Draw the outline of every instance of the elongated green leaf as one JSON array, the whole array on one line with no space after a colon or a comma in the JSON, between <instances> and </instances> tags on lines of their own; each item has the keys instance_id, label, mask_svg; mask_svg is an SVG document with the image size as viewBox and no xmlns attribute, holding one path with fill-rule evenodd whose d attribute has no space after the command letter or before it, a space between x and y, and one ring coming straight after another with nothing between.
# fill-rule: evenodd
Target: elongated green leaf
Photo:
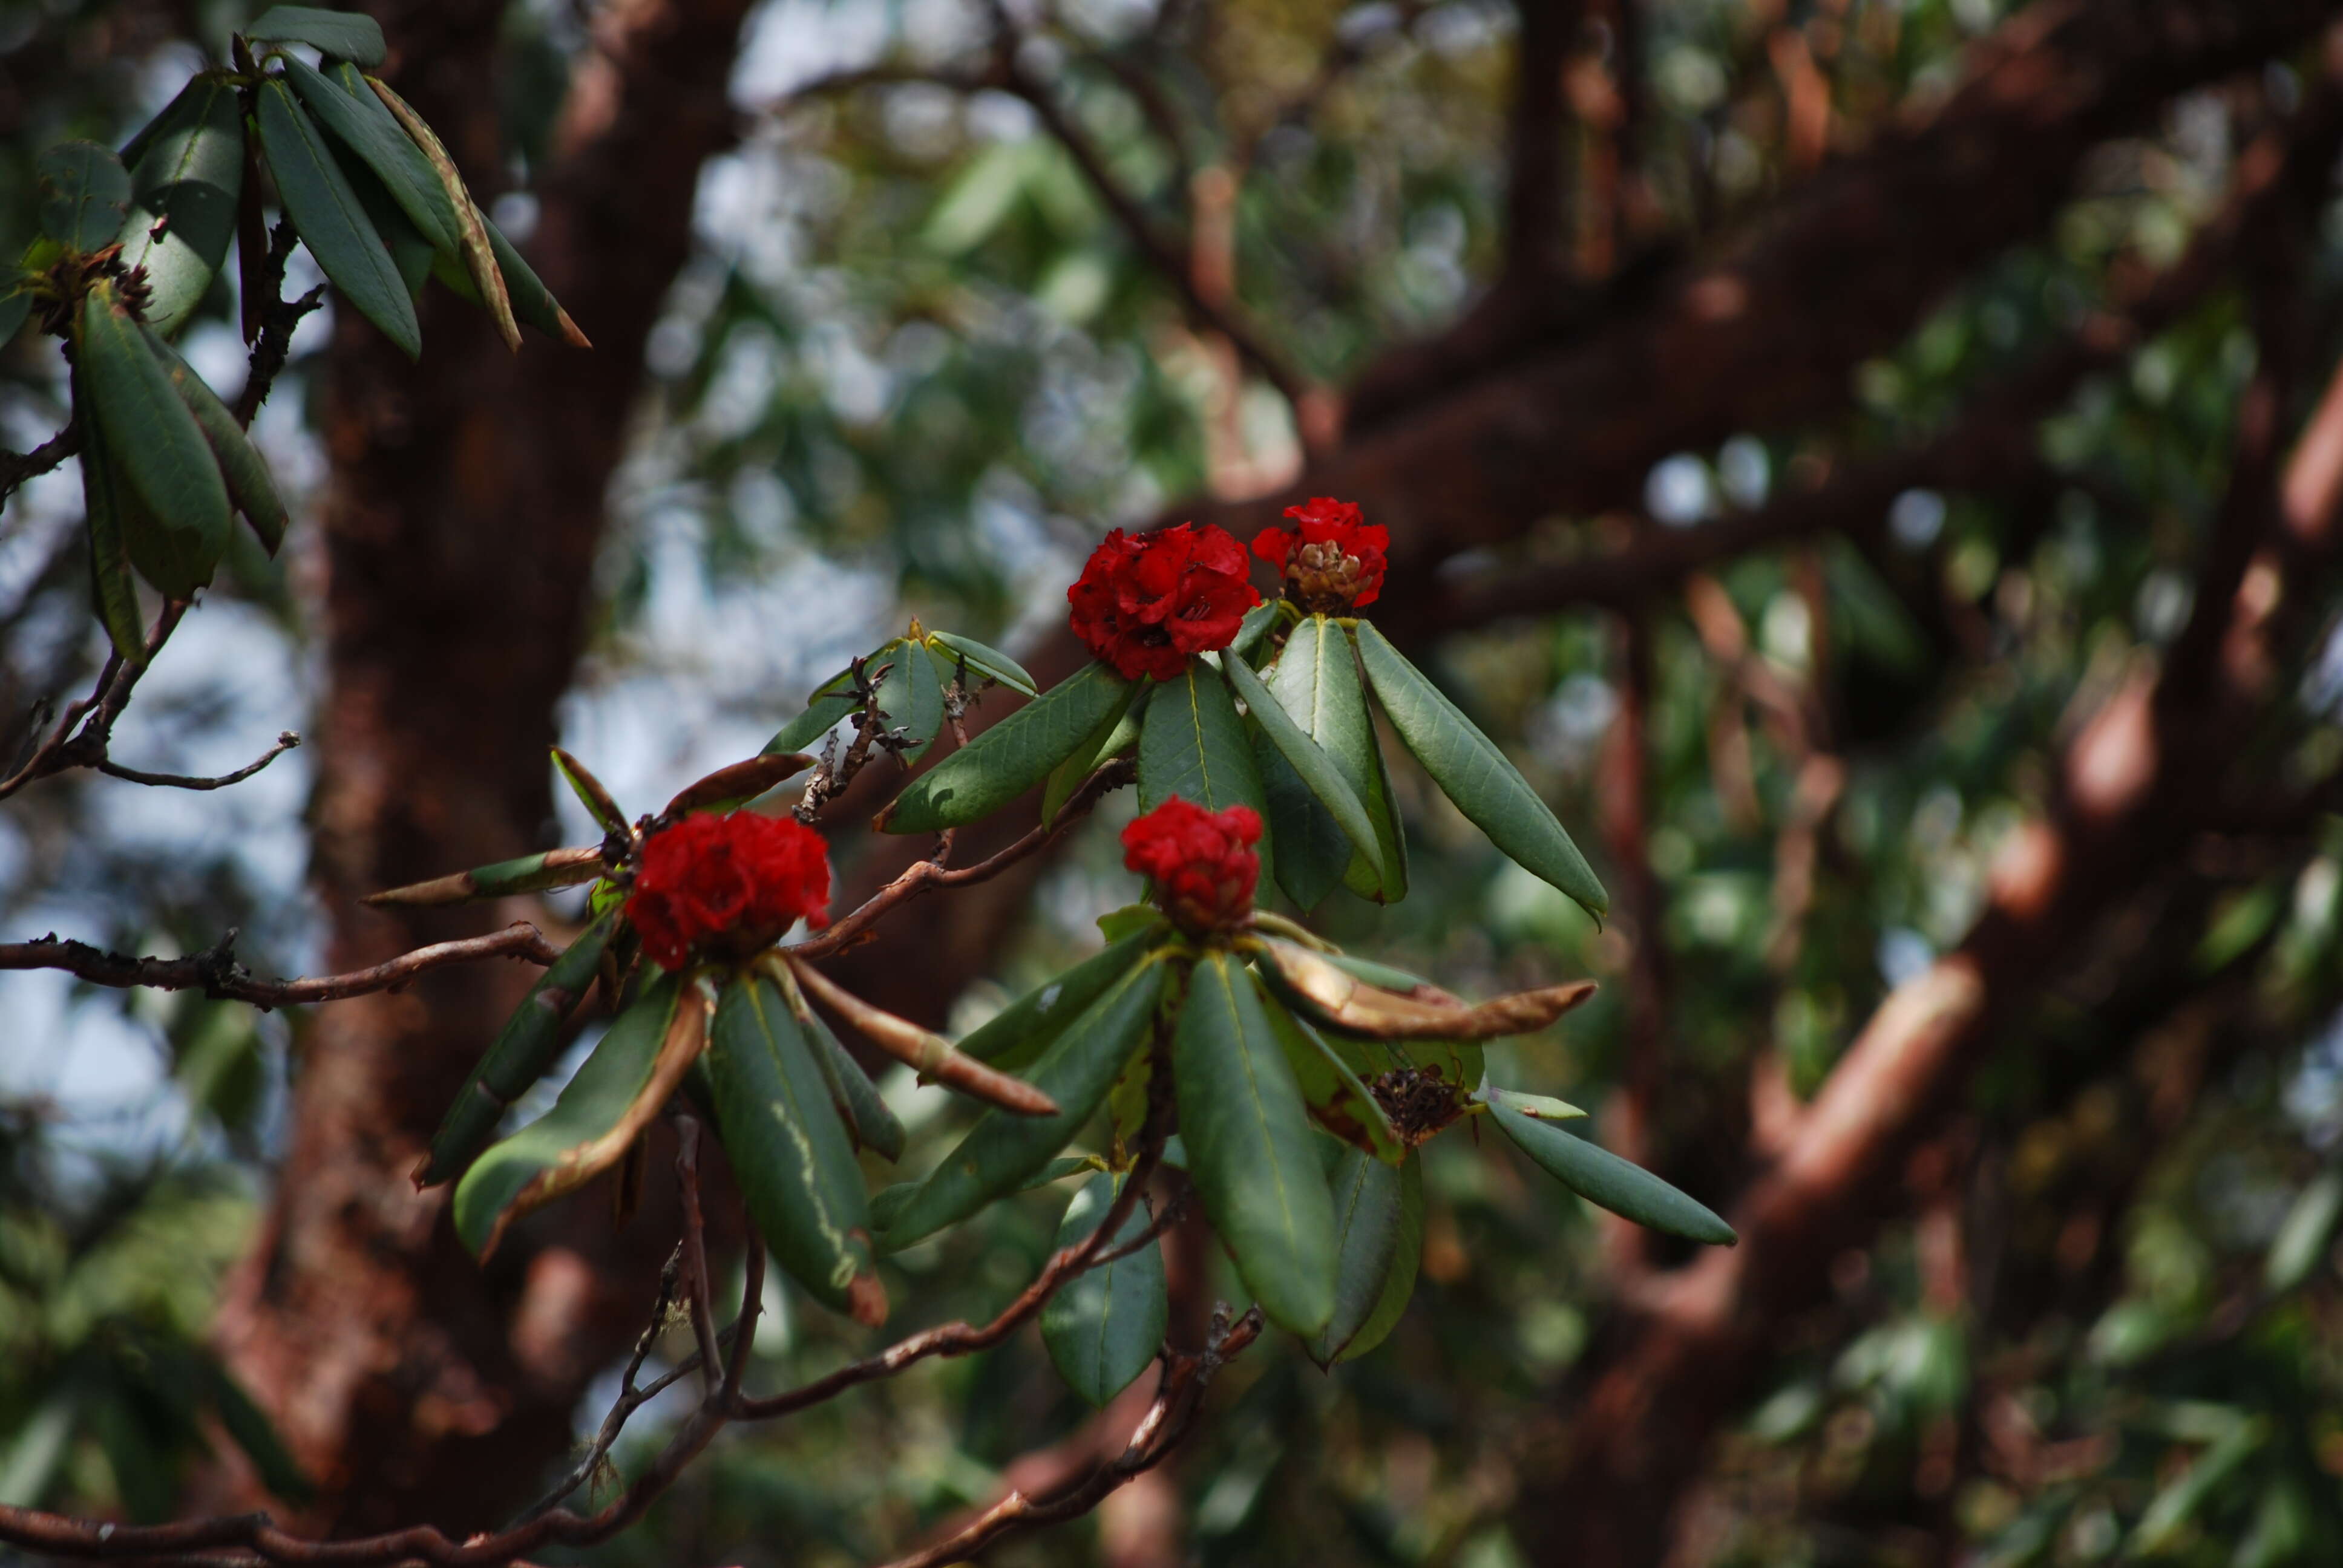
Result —
<instances>
[{"instance_id":1,"label":"elongated green leaf","mask_svg":"<svg viewBox=\"0 0 2343 1568\"><path fill-rule=\"evenodd\" d=\"M1133 683L1123 704L1108 714L1075 750L1050 772L1045 783L1041 814L1043 821L1053 821L1080 788L1101 764L1130 750L1138 741L1146 704L1155 689L1151 683Z\"/></svg>"},{"instance_id":2,"label":"elongated green leaf","mask_svg":"<svg viewBox=\"0 0 2343 1568\"><path fill-rule=\"evenodd\" d=\"M485 1258L513 1219L612 1168L664 1102L699 1052L704 1018L700 996L676 975L660 978L622 1013L582 1063L547 1113L481 1153L457 1185L452 1208L458 1233L468 1248Z\"/></svg>"},{"instance_id":3,"label":"elongated green leaf","mask_svg":"<svg viewBox=\"0 0 2343 1568\"><path fill-rule=\"evenodd\" d=\"M1089 737L1110 711L1128 698L1130 684L1103 665L1094 662L990 728L913 780L879 818L885 831L899 833L937 831L971 822L1002 808L1040 781Z\"/></svg>"},{"instance_id":4,"label":"elongated green leaf","mask_svg":"<svg viewBox=\"0 0 2343 1568\"><path fill-rule=\"evenodd\" d=\"M850 690L843 692L817 693L804 710L772 737L763 749L763 754L771 755L805 752L843 719L859 709L860 704Z\"/></svg>"},{"instance_id":5,"label":"elongated green leaf","mask_svg":"<svg viewBox=\"0 0 2343 1568\"><path fill-rule=\"evenodd\" d=\"M1029 698L1039 695L1038 685L1024 668L1008 656L975 639L943 631L929 632L929 639L946 680L955 678L960 662L965 661L970 677L971 693L976 681L989 679Z\"/></svg>"},{"instance_id":6,"label":"elongated green leaf","mask_svg":"<svg viewBox=\"0 0 2343 1568\"><path fill-rule=\"evenodd\" d=\"M1152 1241L1129 1256L1086 1271L1060 1291L1044 1309L1040 1327L1050 1358L1070 1386L1091 1405L1101 1408L1146 1370L1162 1342L1169 1317L1163 1263L1159 1245ZM1060 1251L1081 1243L1105 1221L1119 1185L1113 1175L1101 1173L1079 1191L1068 1207L1055 1243ZM1108 1245L1110 1250L1132 1242L1145 1231L1150 1219L1143 1206L1135 1205Z\"/></svg>"},{"instance_id":7,"label":"elongated green leaf","mask_svg":"<svg viewBox=\"0 0 2343 1568\"><path fill-rule=\"evenodd\" d=\"M942 679L925 645L906 640L894 643L884 656L892 665L879 689L879 702L890 729L904 731L912 744L902 753L907 761L916 762L930 747L945 724Z\"/></svg>"},{"instance_id":8,"label":"elongated green leaf","mask_svg":"<svg viewBox=\"0 0 2343 1568\"><path fill-rule=\"evenodd\" d=\"M1599 920L1607 909L1607 894L1551 809L1495 746L1369 622L1356 623L1358 644L1368 678L1401 739L1459 809L1508 857L1567 895Z\"/></svg>"},{"instance_id":9,"label":"elongated green leaf","mask_svg":"<svg viewBox=\"0 0 2343 1568\"><path fill-rule=\"evenodd\" d=\"M28 293L20 289L0 294L0 348L5 348L15 337L29 314L33 299Z\"/></svg>"},{"instance_id":10,"label":"elongated green leaf","mask_svg":"<svg viewBox=\"0 0 2343 1568\"><path fill-rule=\"evenodd\" d=\"M591 348L590 341L503 233L483 214L478 217L509 298L512 313L518 321L579 348Z\"/></svg>"},{"instance_id":11,"label":"elongated green leaf","mask_svg":"<svg viewBox=\"0 0 2343 1568\"><path fill-rule=\"evenodd\" d=\"M457 216L450 198L431 164L350 63L338 65L332 79L289 55L282 61L285 75L311 115L370 171L416 231L434 249L454 254L460 245Z\"/></svg>"},{"instance_id":12,"label":"elongated green leaf","mask_svg":"<svg viewBox=\"0 0 2343 1568\"><path fill-rule=\"evenodd\" d=\"M128 173L111 149L88 141L65 141L44 149L35 167L41 201L41 232L69 250L85 254L98 251L116 240L125 222L133 189Z\"/></svg>"},{"instance_id":13,"label":"elongated green leaf","mask_svg":"<svg viewBox=\"0 0 2343 1568\"><path fill-rule=\"evenodd\" d=\"M133 199L119 235L123 267L142 270L150 291L141 312L149 328L165 337L176 333L199 306L223 264L233 235L246 159L244 122L234 83L223 74L206 73L194 78L141 137L139 156L132 169Z\"/></svg>"},{"instance_id":14,"label":"elongated green leaf","mask_svg":"<svg viewBox=\"0 0 2343 1568\"><path fill-rule=\"evenodd\" d=\"M1278 846L1273 867L1276 884L1304 911L1313 910L1342 882L1357 852L1353 841L1263 732L1256 728L1251 732L1255 761L1262 780L1269 832Z\"/></svg>"},{"instance_id":15,"label":"elongated green leaf","mask_svg":"<svg viewBox=\"0 0 2343 1568\"><path fill-rule=\"evenodd\" d=\"M504 1025L451 1105L415 1178L419 1188L453 1179L488 1141L511 1105L551 1067L560 1052L563 1026L594 980L619 920L613 910L592 922L545 972Z\"/></svg>"},{"instance_id":16,"label":"elongated green leaf","mask_svg":"<svg viewBox=\"0 0 2343 1568\"><path fill-rule=\"evenodd\" d=\"M964 1054L1007 1071L1017 1071L1041 1057L1072 1021L1141 961L1154 938L1151 930L1119 941L1015 1000L960 1041L958 1049Z\"/></svg>"},{"instance_id":17,"label":"elongated green leaf","mask_svg":"<svg viewBox=\"0 0 2343 1568\"><path fill-rule=\"evenodd\" d=\"M1286 711L1266 685L1241 658L1223 659L1223 671L1235 694L1243 700L1255 725L1343 830L1381 882L1383 878L1383 859L1378 834L1359 798L1332 758Z\"/></svg>"},{"instance_id":18,"label":"elongated green leaf","mask_svg":"<svg viewBox=\"0 0 2343 1568\"><path fill-rule=\"evenodd\" d=\"M126 541L125 495L126 484L111 458L101 429L93 419L85 426L79 457L92 555L93 606L115 648L127 665L136 668L146 663L145 629ZM76 375L75 405L83 405Z\"/></svg>"},{"instance_id":19,"label":"elongated green leaf","mask_svg":"<svg viewBox=\"0 0 2343 1568\"><path fill-rule=\"evenodd\" d=\"M216 461L230 498L272 557L280 546L289 519L268 467L233 416L205 381L160 337L149 332L146 340L162 364L174 389L195 419Z\"/></svg>"},{"instance_id":20,"label":"elongated green leaf","mask_svg":"<svg viewBox=\"0 0 2343 1568\"><path fill-rule=\"evenodd\" d=\"M561 849L522 857L367 895L365 903L417 907L456 904L482 898L511 896L575 885L598 879L603 870L601 845Z\"/></svg>"},{"instance_id":21,"label":"elongated green leaf","mask_svg":"<svg viewBox=\"0 0 2343 1568\"><path fill-rule=\"evenodd\" d=\"M243 30L243 36L259 41L306 44L327 54L369 68L380 65L387 55L386 43L379 25L372 17L360 13L285 5L272 6Z\"/></svg>"},{"instance_id":22,"label":"elongated green leaf","mask_svg":"<svg viewBox=\"0 0 2343 1568\"><path fill-rule=\"evenodd\" d=\"M202 1357L206 1392L221 1426L253 1465L256 1473L270 1494L293 1503L305 1503L315 1496L315 1485L285 1444L273 1421L251 1398L236 1378L215 1358L207 1354Z\"/></svg>"},{"instance_id":23,"label":"elongated green leaf","mask_svg":"<svg viewBox=\"0 0 2343 1568\"><path fill-rule=\"evenodd\" d=\"M884 1101L874 1083L816 1010L799 1004L801 998L792 1000L799 1024L809 1040L844 1128L856 1148L868 1148L890 1162L900 1160L906 1143L906 1130Z\"/></svg>"},{"instance_id":24,"label":"elongated green leaf","mask_svg":"<svg viewBox=\"0 0 2343 1568\"><path fill-rule=\"evenodd\" d=\"M2288 1292L2307 1279L2327 1253L2328 1241L2343 1211L2343 1171L2329 1170L2314 1178L2292 1204L2265 1257L2264 1287L2273 1292Z\"/></svg>"},{"instance_id":25,"label":"elongated green leaf","mask_svg":"<svg viewBox=\"0 0 2343 1568\"><path fill-rule=\"evenodd\" d=\"M184 598L208 580L226 541L231 518L227 493L217 459L149 344L151 334L130 316L110 284L100 283L85 297L76 339L80 378L110 454L137 505L122 507L126 548L139 569L167 597Z\"/></svg>"},{"instance_id":26,"label":"elongated green leaf","mask_svg":"<svg viewBox=\"0 0 2343 1568\"><path fill-rule=\"evenodd\" d=\"M1474 1097L1486 1102L1503 1105L1513 1111L1542 1121L1559 1121L1583 1119L1587 1114L1583 1109L1555 1098L1502 1089L1483 1084Z\"/></svg>"},{"instance_id":27,"label":"elongated green leaf","mask_svg":"<svg viewBox=\"0 0 2343 1568\"><path fill-rule=\"evenodd\" d=\"M770 979L759 973L729 982L719 1000L708 1060L722 1140L753 1220L783 1269L824 1303L870 1324L884 1320L887 1298L875 1274L865 1187L817 1056L786 999Z\"/></svg>"},{"instance_id":28,"label":"elongated green leaf","mask_svg":"<svg viewBox=\"0 0 2343 1568\"><path fill-rule=\"evenodd\" d=\"M426 159L447 198L458 236L457 253L436 252L433 270L455 294L486 308L508 349L518 351L520 340L507 278L491 241L492 226L472 198L458 167L435 132L411 106L381 79L368 75L360 79Z\"/></svg>"},{"instance_id":29,"label":"elongated green leaf","mask_svg":"<svg viewBox=\"0 0 2343 1568\"><path fill-rule=\"evenodd\" d=\"M1404 899L1407 882L1405 841L1353 652L1339 627L1323 615L1306 617L1295 627L1266 679L1272 695L1294 723L1332 759L1369 819L1380 853L1380 869L1363 853L1355 850L1344 879L1355 893L1388 903Z\"/></svg>"},{"instance_id":30,"label":"elongated green leaf","mask_svg":"<svg viewBox=\"0 0 2343 1568\"><path fill-rule=\"evenodd\" d=\"M560 746L549 747L549 756L560 778L588 811L594 823L608 832L626 833L629 827L626 815L599 779L574 756Z\"/></svg>"},{"instance_id":31,"label":"elongated green leaf","mask_svg":"<svg viewBox=\"0 0 2343 1568\"><path fill-rule=\"evenodd\" d=\"M1490 1101L1490 1115L1512 1141L1549 1173L1592 1203L1647 1227L1707 1244L1732 1245L1737 1240L1732 1229L1712 1211L1647 1171L1586 1141L1514 1110L1500 1101Z\"/></svg>"},{"instance_id":32,"label":"elongated green leaf","mask_svg":"<svg viewBox=\"0 0 2343 1568\"><path fill-rule=\"evenodd\" d=\"M1227 651L1232 658L1248 659L1276 623L1282 612L1281 601L1270 598L1256 606L1243 617Z\"/></svg>"},{"instance_id":33,"label":"elongated green leaf","mask_svg":"<svg viewBox=\"0 0 2343 1568\"><path fill-rule=\"evenodd\" d=\"M325 136L308 117L281 77L264 81L257 95L260 140L286 209L300 236L337 288L411 358L420 357L420 332L412 298L389 253L337 162Z\"/></svg>"},{"instance_id":34,"label":"elongated green leaf","mask_svg":"<svg viewBox=\"0 0 2343 1568\"><path fill-rule=\"evenodd\" d=\"M1126 972L1059 1034L1028 1075L1030 1081L1059 1105L1056 1115L1027 1118L989 1109L893 1218L880 1238L889 1250L899 1250L971 1214L995 1198L1020 1187L1069 1143L1101 1104L1125 1061L1148 1040L1162 980L1162 966L1147 962Z\"/></svg>"},{"instance_id":35,"label":"elongated green leaf","mask_svg":"<svg viewBox=\"0 0 2343 1568\"><path fill-rule=\"evenodd\" d=\"M1421 1259L1423 1203L1420 1161L1413 1151L1401 1164L1392 1165L1355 1149L1345 1149L1336 1161L1329 1178L1335 1219L1336 1283L1334 1310L1325 1330L1307 1346L1312 1358L1323 1368L1367 1353L1389 1333L1412 1295Z\"/></svg>"},{"instance_id":36,"label":"elongated green leaf","mask_svg":"<svg viewBox=\"0 0 2343 1568\"><path fill-rule=\"evenodd\" d=\"M410 299L418 301L439 253L415 226L374 174L354 152L337 143L329 143L332 156L388 256Z\"/></svg>"},{"instance_id":37,"label":"elongated green leaf","mask_svg":"<svg viewBox=\"0 0 2343 1568\"><path fill-rule=\"evenodd\" d=\"M1394 1166L1407 1151L1394 1131L1386 1112L1350 1065L1309 1026L1267 992L1266 981L1256 972L1252 982L1264 990L1261 1000L1312 1121L1336 1140Z\"/></svg>"},{"instance_id":38,"label":"elongated green leaf","mask_svg":"<svg viewBox=\"0 0 2343 1568\"><path fill-rule=\"evenodd\" d=\"M1214 1229L1229 1249L1243 1281L1272 1322L1306 1337L1319 1333L1332 1318L1334 1295L1333 1215L1327 1186L1298 1087L1255 989L1239 960L1227 953L1209 953L1198 960L1174 1036L1173 1059L1181 1125L1192 1174Z\"/></svg>"},{"instance_id":39,"label":"elongated green leaf","mask_svg":"<svg viewBox=\"0 0 2343 1568\"><path fill-rule=\"evenodd\" d=\"M1273 839L1267 822L1266 799L1248 738L1226 686L1209 665L1192 659L1183 676L1163 685L1151 696L1140 737L1138 789L1141 811L1151 810L1174 795L1212 811L1243 804L1262 816L1264 831L1257 848L1264 874L1273 875Z\"/></svg>"}]
</instances>

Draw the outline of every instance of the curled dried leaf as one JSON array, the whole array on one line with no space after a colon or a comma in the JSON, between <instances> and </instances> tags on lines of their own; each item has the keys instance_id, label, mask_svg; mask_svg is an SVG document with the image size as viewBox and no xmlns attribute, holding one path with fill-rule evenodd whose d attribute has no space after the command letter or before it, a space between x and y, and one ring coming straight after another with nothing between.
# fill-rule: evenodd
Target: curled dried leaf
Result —
<instances>
[{"instance_id":1,"label":"curled dried leaf","mask_svg":"<svg viewBox=\"0 0 2343 1568\"><path fill-rule=\"evenodd\" d=\"M516 1220L580 1187L620 1162L680 1085L706 1045L711 1001L700 986L688 985L677 1005L649 1075L620 1117L602 1133L566 1151L520 1189L497 1216L478 1252L483 1261L492 1255L507 1230Z\"/></svg>"},{"instance_id":2,"label":"curled dried leaf","mask_svg":"<svg viewBox=\"0 0 2343 1568\"><path fill-rule=\"evenodd\" d=\"M759 756L723 767L688 786L668 803L662 816L672 819L698 810L726 809L753 799L784 780L812 767L816 759L806 753L783 753Z\"/></svg>"},{"instance_id":3,"label":"curled dried leaf","mask_svg":"<svg viewBox=\"0 0 2343 1568\"><path fill-rule=\"evenodd\" d=\"M576 885L598 879L603 872L602 849L599 845L566 848L493 864L367 895L363 901L372 906L423 907L456 904L476 899L518 895Z\"/></svg>"},{"instance_id":4,"label":"curled dried leaf","mask_svg":"<svg viewBox=\"0 0 2343 1568\"><path fill-rule=\"evenodd\" d=\"M1509 994L1477 1004L1465 1004L1425 986L1405 994L1373 985L1320 954L1282 940L1264 939L1261 944L1272 975L1287 996L1324 1026L1368 1039L1477 1040L1533 1032L1549 1025L1594 994L1594 982L1584 981Z\"/></svg>"},{"instance_id":5,"label":"curled dried leaf","mask_svg":"<svg viewBox=\"0 0 2343 1568\"><path fill-rule=\"evenodd\" d=\"M913 1068L920 1075L1012 1112L1031 1116L1051 1116L1059 1112L1057 1102L1029 1083L991 1068L959 1051L948 1040L855 997L808 964L786 959L785 971L880 1049Z\"/></svg>"}]
</instances>

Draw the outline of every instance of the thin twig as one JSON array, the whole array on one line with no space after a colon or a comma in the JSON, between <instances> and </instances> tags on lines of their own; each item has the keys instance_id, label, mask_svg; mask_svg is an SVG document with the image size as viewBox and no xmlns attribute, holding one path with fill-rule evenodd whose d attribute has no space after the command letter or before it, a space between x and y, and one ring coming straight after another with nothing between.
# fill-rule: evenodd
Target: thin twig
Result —
<instances>
[{"instance_id":1,"label":"thin twig","mask_svg":"<svg viewBox=\"0 0 2343 1568\"><path fill-rule=\"evenodd\" d=\"M132 769L104 759L96 766L106 775L152 787L171 788L204 791L214 790L237 783L263 770L280 755L301 745L301 739L297 731L282 731L274 745L256 760L226 775L207 778L149 772Z\"/></svg>"},{"instance_id":2,"label":"thin twig","mask_svg":"<svg viewBox=\"0 0 2343 1568\"><path fill-rule=\"evenodd\" d=\"M935 1568L963 1561L1012 1531L1061 1523L1094 1510L1109 1494L1160 1463L1185 1436L1202 1406L1204 1394L1219 1369L1257 1340L1265 1324L1257 1306L1232 1323L1225 1303L1216 1308L1207 1345L1196 1353L1164 1352L1164 1368L1156 1398L1133 1431L1123 1452L1078 1483L1035 1497L1015 1491L951 1537L889 1564L886 1568Z\"/></svg>"},{"instance_id":3,"label":"thin twig","mask_svg":"<svg viewBox=\"0 0 2343 1568\"><path fill-rule=\"evenodd\" d=\"M675 1165L683 1207L683 1293L707 1388L712 1391L726 1379L725 1366L714 1327L712 1301L713 1284L709 1272L699 1169L699 1122L696 1116L686 1113L676 1116L678 1144Z\"/></svg>"},{"instance_id":4,"label":"thin twig","mask_svg":"<svg viewBox=\"0 0 2343 1568\"><path fill-rule=\"evenodd\" d=\"M1135 766L1127 759L1119 759L1100 769L1070 798L1054 821L1040 825L998 853L971 866L949 869L934 858L915 863L856 909L830 924L820 935L785 950L793 957L812 960L829 957L862 940L876 923L905 902L940 888L964 886L984 881L1049 846L1108 793L1135 778Z\"/></svg>"},{"instance_id":5,"label":"thin twig","mask_svg":"<svg viewBox=\"0 0 2343 1568\"><path fill-rule=\"evenodd\" d=\"M212 948L184 958L133 957L50 935L29 941L0 945L0 970L58 970L96 985L120 989L199 990L211 999L240 1000L266 1010L333 1000L401 988L431 970L488 958L510 957L548 966L560 953L531 923L518 921L493 934L427 945L369 968L335 975L273 980L256 980L233 958L234 930Z\"/></svg>"},{"instance_id":6,"label":"thin twig","mask_svg":"<svg viewBox=\"0 0 2343 1568\"><path fill-rule=\"evenodd\" d=\"M56 468L79 451L79 429L77 417L72 417L54 436L26 453L0 452L0 507L25 481Z\"/></svg>"}]
</instances>

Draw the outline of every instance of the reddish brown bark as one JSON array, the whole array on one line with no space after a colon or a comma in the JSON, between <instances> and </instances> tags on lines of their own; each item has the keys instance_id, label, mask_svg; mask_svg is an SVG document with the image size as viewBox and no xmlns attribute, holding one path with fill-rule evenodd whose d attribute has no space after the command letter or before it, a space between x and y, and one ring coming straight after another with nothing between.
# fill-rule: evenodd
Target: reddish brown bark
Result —
<instances>
[{"instance_id":1,"label":"reddish brown bark","mask_svg":"<svg viewBox=\"0 0 2343 1568\"><path fill-rule=\"evenodd\" d=\"M332 922L329 963L357 968L423 942L495 929L512 910L378 911L357 904L359 894L539 846L551 814L546 747L584 634L590 567L602 530L603 492L641 377L643 337L686 249L697 168L732 136L724 87L746 0L636 0L599 15L596 49L575 84L529 253L598 348L588 354L534 337L509 356L479 314L442 295L427 303L425 358L410 367L354 316L339 321L326 389L323 428L335 469L323 510L327 673L314 807L314 877ZM426 1521L459 1530L495 1523L567 1443L582 1388L639 1322L671 1230L643 1219L614 1241L600 1205L582 1204L479 1269L440 1221L447 1189L417 1194L407 1174L470 1061L525 980L498 968L435 973L403 995L366 998L318 1014L303 1031L293 1088L292 1139L260 1245L232 1283L218 1325L219 1343L325 1488L311 1522L347 1532ZM501 3L407 0L377 7L409 68L395 80L486 186L502 165L496 94ZM607 1272L596 1264L615 1244L645 1264Z\"/></svg>"}]
</instances>

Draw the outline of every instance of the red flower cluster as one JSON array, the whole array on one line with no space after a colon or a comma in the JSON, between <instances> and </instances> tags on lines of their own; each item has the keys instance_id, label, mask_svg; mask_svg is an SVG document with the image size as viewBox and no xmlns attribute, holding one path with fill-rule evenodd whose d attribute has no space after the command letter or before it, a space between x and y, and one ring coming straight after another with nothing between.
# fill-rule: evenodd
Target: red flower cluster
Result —
<instances>
[{"instance_id":1,"label":"red flower cluster","mask_svg":"<svg viewBox=\"0 0 2343 1568\"><path fill-rule=\"evenodd\" d=\"M651 959L668 970L679 970L699 950L718 957L746 958L775 941L801 916L815 929L827 925L831 876L825 840L794 818L775 818L743 810L726 815L697 814L649 838L625 911Z\"/></svg>"},{"instance_id":2,"label":"red flower cluster","mask_svg":"<svg viewBox=\"0 0 2343 1568\"><path fill-rule=\"evenodd\" d=\"M1127 679L1147 675L1166 681L1181 676L1191 655L1228 647L1245 612L1261 601L1249 580L1245 555L1233 538L1216 526L1184 525L1132 537L1115 529L1101 543L1069 591L1071 628L1091 650Z\"/></svg>"},{"instance_id":3,"label":"red flower cluster","mask_svg":"<svg viewBox=\"0 0 2343 1568\"><path fill-rule=\"evenodd\" d=\"M1200 935L1235 927L1250 915L1261 862L1253 847L1262 836L1262 820L1253 810L1241 804L1214 814L1175 795L1129 825L1121 834L1127 869L1153 878L1159 904L1184 931Z\"/></svg>"},{"instance_id":4,"label":"red flower cluster","mask_svg":"<svg viewBox=\"0 0 2343 1568\"><path fill-rule=\"evenodd\" d=\"M1268 528L1255 537L1252 553L1281 569L1289 597L1312 613L1341 613L1370 605L1377 598L1387 569L1388 530L1363 523L1360 507L1331 498L1315 498L1306 505L1286 508L1284 515L1297 522L1297 529Z\"/></svg>"}]
</instances>

